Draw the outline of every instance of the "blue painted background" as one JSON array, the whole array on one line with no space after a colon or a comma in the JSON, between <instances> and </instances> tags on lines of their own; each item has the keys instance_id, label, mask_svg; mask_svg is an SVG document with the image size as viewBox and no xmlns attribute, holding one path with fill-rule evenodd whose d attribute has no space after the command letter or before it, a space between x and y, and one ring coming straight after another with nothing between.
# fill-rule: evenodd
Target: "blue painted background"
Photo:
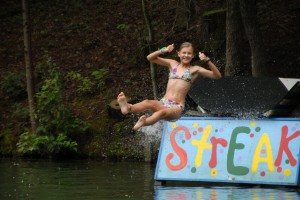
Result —
<instances>
[{"instance_id":1,"label":"blue painted background","mask_svg":"<svg viewBox=\"0 0 300 200\"><path fill-rule=\"evenodd\" d=\"M212 118L184 117L175 122L165 122L158 160L155 175L155 180L175 180L221 182L249 183L260 184L297 185L299 169L300 129L300 119L275 119L241 120L226 118Z\"/></svg>"}]
</instances>

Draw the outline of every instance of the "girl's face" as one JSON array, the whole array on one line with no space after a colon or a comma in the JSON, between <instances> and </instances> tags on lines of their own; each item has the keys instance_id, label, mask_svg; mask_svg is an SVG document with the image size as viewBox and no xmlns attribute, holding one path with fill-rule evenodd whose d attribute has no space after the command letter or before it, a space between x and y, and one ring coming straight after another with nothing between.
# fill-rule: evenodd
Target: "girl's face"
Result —
<instances>
[{"instance_id":1,"label":"girl's face","mask_svg":"<svg viewBox=\"0 0 300 200\"><path fill-rule=\"evenodd\" d=\"M194 47L190 46L188 47L184 47L178 52L178 56L183 64L189 64L193 58L194 55L193 48Z\"/></svg>"}]
</instances>

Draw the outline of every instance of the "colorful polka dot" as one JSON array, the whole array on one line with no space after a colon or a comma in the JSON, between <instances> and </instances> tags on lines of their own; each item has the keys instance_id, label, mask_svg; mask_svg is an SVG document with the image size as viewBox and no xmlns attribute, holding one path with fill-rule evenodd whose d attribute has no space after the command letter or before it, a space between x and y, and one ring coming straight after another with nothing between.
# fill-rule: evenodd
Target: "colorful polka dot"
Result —
<instances>
[{"instance_id":1,"label":"colorful polka dot","mask_svg":"<svg viewBox=\"0 0 300 200\"><path fill-rule=\"evenodd\" d=\"M183 145L185 142L185 140L182 140Z\"/></svg>"},{"instance_id":2,"label":"colorful polka dot","mask_svg":"<svg viewBox=\"0 0 300 200\"><path fill-rule=\"evenodd\" d=\"M196 173L196 168L194 167L192 167L191 170L192 173Z\"/></svg>"},{"instance_id":3,"label":"colorful polka dot","mask_svg":"<svg viewBox=\"0 0 300 200\"><path fill-rule=\"evenodd\" d=\"M172 123L171 127L172 125L172 128L176 129L175 128L177 127L176 123Z\"/></svg>"},{"instance_id":4,"label":"colorful polka dot","mask_svg":"<svg viewBox=\"0 0 300 200\"><path fill-rule=\"evenodd\" d=\"M277 170L278 173L281 173L282 172L282 168L280 167L278 167Z\"/></svg>"},{"instance_id":5,"label":"colorful polka dot","mask_svg":"<svg viewBox=\"0 0 300 200\"><path fill-rule=\"evenodd\" d=\"M200 126L198 129L198 132L202 132L203 130L202 126L201 128Z\"/></svg>"},{"instance_id":6,"label":"colorful polka dot","mask_svg":"<svg viewBox=\"0 0 300 200\"><path fill-rule=\"evenodd\" d=\"M217 174L217 170L216 169L212 169L211 172L211 176L216 176Z\"/></svg>"},{"instance_id":7,"label":"colorful polka dot","mask_svg":"<svg viewBox=\"0 0 300 200\"><path fill-rule=\"evenodd\" d=\"M250 125L252 127L256 126L256 122L251 122Z\"/></svg>"},{"instance_id":8,"label":"colorful polka dot","mask_svg":"<svg viewBox=\"0 0 300 200\"><path fill-rule=\"evenodd\" d=\"M261 151L261 154L265 154L266 152L265 148L264 150L263 148Z\"/></svg>"},{"instance_id":9,"label":"colorful polka dot","mask_svg":"<svg viewBox=\"0 0 300 200\"><path fill-rule=\"evenodd\" d=\"M284 176L282 175L280 175L279 178L280 180L284 180Z\"/></svg>"},{"instance_id":10,"label":"colorful polka dot","mask_svg":"<svg viewBox=\"0 0 300 200\"><path fill-rule=\"evenodd\" d=\"M263 170L260 174L263 178L266 174Z\"/></svg>"},{"instance_id":11,"label":"colorful polka dot","mask_svg":"<svg viewBox=\"0 0 300 200\"><path fill-rule=\"evenodd\" d=\"M257 132L258 132L262 129L260 127L256 127L255 130Z\"/></svg>"},{"instance_id":12,"label":"colorful polka dot","mask_svg":"<svg viewBox=\"0 0 300 200\"><path fill-rule=\"evenodd\" d=\"M285 163L288 164L291 162L287 159L286 161L285 159Z\"/></svg>"},{"instance_id":13,"label":"colorful polka dot","mask_svg":"<svg viewBox=\"0 0 300 200\"><path fill-rule=\"evenodd\" d=\"M254 136L254 134L252 132L250 135L250 138L253 138Z\"/></svg>"},{"instance_id":14,"label":"colorful polka dot","mask_svg":"<svg viewBox=\"0 0 300 200\"><path fill-rule=\"evenodd\" d=\"M193 135L197 135L197 131L193 131Z\"/></svg>"},{"instance_id":15,"label":"colorful polka dot","mask_svg":"<svg viewBox=\"0 0 300 200\"><path fill-rule=\"evenodd\" d=\"M218 129L215 129L216 134L218 131Z\"/></svg>"},{"instance_id":16,"label":"colorful polka dot","mask_svg":"<svg viewBox=\"0 0 300 200\"><path fill-rule=\"evenodd\" d=\"M198 127L198 123L194 122L196 123L193 123L192 127L194 128Z\"/></svg>"},{"instance_id":17,"label":"colorful polka dot","mask_svg":"<svg viewBox=\"0 0 300 200\"><path fill-rule=\"evenodd\" d=\"M291 173L290 169L285 169L283 173L284 173L285 176L290 176L291 174Z\"/></svg>"}]
</instances>

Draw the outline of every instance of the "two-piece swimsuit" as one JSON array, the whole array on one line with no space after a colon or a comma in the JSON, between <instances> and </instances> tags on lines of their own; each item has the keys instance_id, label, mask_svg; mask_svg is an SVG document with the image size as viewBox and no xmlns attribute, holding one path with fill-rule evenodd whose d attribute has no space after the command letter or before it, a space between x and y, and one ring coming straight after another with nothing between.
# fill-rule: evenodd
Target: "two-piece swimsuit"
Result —
<instances>
[{"instance_id":1,"label":"two-piece swimsuit","mask_svg":"<svg viewBox=\"0 0 300 200\"><path fill-rule=\"evenodd\" d=\"M169 79L180 79L185 81L189 83L192 83L192 76L190 71L190 67L183 73L182 77L179 77L177 74L177 69L180 64L179 63L176 67L172 68L172 69L169 74ZM177 107L181 108L183 112L185 107L184 104L179 103L170 99L164 98L163 98L159 101L161 101L163 106L168 108Z\"/></svg>"}]
</instances>

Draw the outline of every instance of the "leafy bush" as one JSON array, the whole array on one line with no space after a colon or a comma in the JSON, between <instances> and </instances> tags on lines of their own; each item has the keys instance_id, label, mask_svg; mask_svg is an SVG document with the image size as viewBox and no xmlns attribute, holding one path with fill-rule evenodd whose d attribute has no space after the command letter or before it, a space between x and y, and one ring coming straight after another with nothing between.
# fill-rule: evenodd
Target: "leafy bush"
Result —
<instances>
[{"instance_id":1,"label":"leafy bush","mask_svg":"<svg viewBox=\"0 0 300 200\"><path fill-rule=\"evenodd\" d=\"M62 84L59 71L55 67L52 61L47 61L49 69L46 77L44 77L44 83L39 91L36 95L37 101L36 116L38 120L39 125L37 131L39 133L62 133L66 134L76 130L83 132L87 130L89 126L89 124L78 119L73 117L69 109L64 106L63 101Z\"/></svg>"},{"instance_id":2,"label":"leafy bush","mask_svg":"<svg viewBox=\"0 0 300 200\"><path fill-rule=\"evenodd\" d=\"M23 73L14 74L16 73L11 73L9 74L1 80L0 85L2 91L6 94L13 98L22 98L26 96L25 74Z\"/></svg>"},{"instance_id":3,"label":"leafy bush","mask_svg":"<svg viewBox=\"0 0 300 200\"><path fill-rule=\"evenodd\" d=\"M77 72L72 71L67 74L67 78L68 78L76 82L77 84L77 92L82 93L87 93L91 94L92 92L93 84L89 78L87 77L82 76L81 74Z\"/></svg>"},{"instance_id":4,"label":"leafy bush","mask_svg":"<svg viewBox=\"0 0 300 200\"><path fill-rule=\"evenodd\" d=\"M0 155L9 155L13 154L14 150L15 150L14 146L13 131L9 129L5 129L0 132Z\"/></svg>"},{"instance_id":5,"label":"leafy bush","mask_svg":"<svg viewBox=\"0 0 300 200\"><path fill-rule=\"evenodd\" d=\"M46 64L39 64L40 74L42 79L41 88L36 94L37 103L35 112L35 116L38 122L37 133L31 133L26 132L20 135L20 139L17 145L18 151L20 154L33 155L37 154L40 155L55 155L62 152L69 151L77 151L77 142L71 140L67 137L74 132L79 133L77 132L84 133L89 128L89 124L73 116L69 109L67 109L63 102L63 86L60 74L51 58L47 58Z\"/></svg>"},{"instance_id":6,"label":"leafy bush","mask_svg":"<svg viewBox=\"0 0 300 200\"><path fill-rule=\"evenodd\" d=\"M73 71L69 72L68 72L66 77L72 81L74 81L76 85L76 91L80 94L91 94L95 93L99 89L103 89L103 88L105 84L105 76L107 75L108 71L108 69L104 68L106 69L101 69L93 71L91 75L92 75L93 79L91 79L82 75L78 72Z\"/></svg>"},{"instance_id":7,"label":"leafy bush","mask_svg":"<svg viewBox=\"0 0 300 200\"><path fill-rule=\"evenodd\" d=\"M99 89L103 88L105 83L105 77L108 73L108 69L104 68L105 69L100 69L93 72L92 71L92 76L93 76L97 83L96 84Z\"/></svg>"},{"instance_id":8,"label":"leafy bush","mask_svg":"<svg viewBox=\"0 0 300 200\"><path fill-rule=\"evenodd\" d=\"M29 117L29 108L26 106L24 106L20 103L15 103L14 106L15 110L14 112L14 116L19 117L23 119L28 119Z\"/></svg>"},{"instance_id":9,"label":"leafy bush","mask_svg":"<svg viewBox=\"0 0 300 200\"><path fill-rule=\"evenodd\" d=\"M72 151L76 152L77 150L77 142L71 140L67 138L67 136L61 133L56 137L52 135L45 135L31 134L27 132L26 132L22 134L21 134L19 142L17 144L17 148L18 152L22 155L38 155L45 156L56 155L60 153L68 151Z\"/></svg>"},{"instance_id":10,"label":"leafy bush","mask_svg":"<svg viewBox=\"0 0 300 200\"><path fill-rule=\"evenodd\" d=\"M15 119L17 119L20 126L21 127L27 127L29 124L30 119L29 118L29 110L28 106L24 106L23 104L19 103L15 103L13 107L14 108L13 117Z\"/></svg>"}]
</instances>

